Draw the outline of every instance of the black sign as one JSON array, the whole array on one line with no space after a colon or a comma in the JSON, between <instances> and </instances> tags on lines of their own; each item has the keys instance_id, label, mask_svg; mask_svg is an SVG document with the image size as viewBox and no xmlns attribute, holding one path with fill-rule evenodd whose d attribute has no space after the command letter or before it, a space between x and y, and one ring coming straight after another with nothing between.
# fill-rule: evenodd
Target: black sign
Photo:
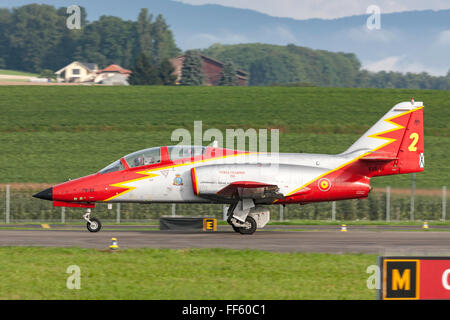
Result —
<instances>
[{"instance_id":1,"label":"black sign","mask_svg":"<svg viewBox=\"0 0 450 320\"><path fill-rule=\"evenodd\" d=\"M418 299L419 285L419 265L418 260L404 259L391 259L383 259L382 264L383 271L382 286L383 284L382 295L382 299Z\"/></svg>"}]
</instances>

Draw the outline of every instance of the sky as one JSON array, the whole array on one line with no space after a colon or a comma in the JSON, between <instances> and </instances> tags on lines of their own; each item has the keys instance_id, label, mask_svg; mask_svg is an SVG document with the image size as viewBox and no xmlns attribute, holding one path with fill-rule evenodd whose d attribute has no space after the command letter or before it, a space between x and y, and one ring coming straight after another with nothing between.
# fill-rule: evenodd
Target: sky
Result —
<instances>
[{"instance_id":1,"label":"sky","mask_svg":"<svg viewBox=\"0 0 450 320\"><path fill-rule=\"evenodd\" d=\"M357 15L369 15L374 12L368 9L374 5L379 7L382 19L383 13L389 13L422 10L441 10L450 9L450 0L326 0L174 0L193 5L214 4L245 9L249 9L273 16L303 20L315 18L328 19L333 19ZM388 71L410 72L419 73L425 71L433 75L445 75L448 70L448 58L444 57L445 53L450 54L450 21L449 28L445 30L440 30L429 36L433 40L430 48L423 48L422 57L407 50L403 53L382 55L382 48L378 49L380 57L370 59L357 52L361 60L364 69L376 72L383 70ZM368 45L367 40L386 46L395 46L400 35L398 30L383 28L372 33L365 28L352 29L344 36L362 45ZM299 43L286 27L281 37L290 36L295 39L286 39L286 43ZM269 34L278 30L268 30ZM234 33L234 38L240 35ZM240 41L229 41L233 43Z\"/></svg>"},{"instance_id":2,"label":"sky","mask_svg":"<svg viewBox=\"0 0 450 320\"><path fill-rule=\"evenodd\" d=\"M208 4L217 4L232 7L255 10L272 16L283 17L287 17L297 19L306 19L315 18L330 19L348 16L366 14L368 6L375 5L380 7L381 13L387 13L418 10L435 10L450 9L450 0L351 0L175 0L177 1L195 5Z\"/></svg>"}]
</instances>

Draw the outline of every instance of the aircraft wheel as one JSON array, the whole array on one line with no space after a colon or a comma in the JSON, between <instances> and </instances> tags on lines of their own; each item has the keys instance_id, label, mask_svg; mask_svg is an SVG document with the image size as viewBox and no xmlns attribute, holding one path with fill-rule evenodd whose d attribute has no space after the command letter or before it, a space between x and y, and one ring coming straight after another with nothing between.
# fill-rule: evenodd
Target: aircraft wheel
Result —
<instances>
[{"instance_id":1,"label":"aircraft wheel","mask_svg":"<svg viewBox=\"0 0 450 320\"><path fill-rule=\"evenodd\" d=\"M92 222L87 222L87 227L88 231L92 232L96 232L100 231L100 230L102 226L101 221L96 218L90 218L90 221Z\"/></svg>"},{"instance_id":2,"label":"aircraft wheel","mask_svg":"<svg viewBox=\"0 0 450 320\"><path fill-rule=\"evenodd\" d=\"M256 230L257 228L257 224L254 218L250 216L248 216L247 215L246 222L250 224L250 227L240 227L238 231L242 234L246 234L249 235L253 234Z\"/></svg>"},{"instance_id":3,"label":"aircraft wheel","mask_svg":"<svg viewBox=\"0 0 450 320\"><path fill-rule=\"evenodd\" d=\"M239 233L240 231L239 232L240 227L238 227L234 226L232 222L231 221L231 217L229 217L227 221L228 223L232 228L235 232Z\"/></svg>"},{"instance_id":4,"label":"aircraft wheel","mask_svg":"<svg viewBox=\"0 0 450 320\"><path fill-rule=\"evenodd\" d=\"M237 227L231 224L232 227L235 232L240 233L240 229L242 228L238 227Z\"/></svg>"}]
</instances>

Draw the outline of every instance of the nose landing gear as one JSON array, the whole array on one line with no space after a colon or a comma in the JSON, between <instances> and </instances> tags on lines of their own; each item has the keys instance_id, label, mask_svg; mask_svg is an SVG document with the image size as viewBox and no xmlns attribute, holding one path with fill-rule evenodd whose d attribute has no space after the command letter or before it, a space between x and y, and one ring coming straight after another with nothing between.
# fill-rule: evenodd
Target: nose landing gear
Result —
<instances>
[{"instance_id":1,"label":"nose landing gear","mask_svg":"<svg viewBox=\"0 0 450 320\"><path fill-rule=\"evenodd\" d=\"M87 227L88 231L93 232L97 232L101 230L102 225L99 219L95 218L90 218L91 210L92 209L87 209L87 211L85 215L83 215L83 219L87 221Z\"/></svg>"}]
</instances>

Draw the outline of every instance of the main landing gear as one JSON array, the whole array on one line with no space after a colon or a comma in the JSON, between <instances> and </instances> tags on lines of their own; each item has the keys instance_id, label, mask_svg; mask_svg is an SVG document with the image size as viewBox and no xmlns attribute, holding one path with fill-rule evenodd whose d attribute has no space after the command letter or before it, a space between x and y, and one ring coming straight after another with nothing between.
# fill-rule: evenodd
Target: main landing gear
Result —
<instances>
[{"instance_id":1,"label":"main landing gear","mask_svg":"<svg viewBox=\"0 0 450 320\"><path fill-rule=\"evenodd\" d=\"M239 205L243 206L242 205L242 200L231 205L230 206L227 213L228 217L227 221L232 227L235 232L245 235L249 235L253 234L256 230L258 226L256 221L253 216L249 215L249 210L248 208L244 215L237 215L236 213L239 212ZM235 218L238 216L240 219ZM254 207L253 200L252 202Z\"/></svg>"},{"instance_id":2,"label":"main landing gear","mask_svg":"<svg viewBox=\"0 0 450 320\"><path fill-rule=\"evenodd\" d=\"M257 223L253 217L247 215L245 223L237 220L233 218L228 222L232 227L234 231L239 233L241 234L250 235L254 233L256 231L257 227Z\"/></svg>"},{"instance_id":3,"label":"main landing gear","mask_svg":"<svg viewBox=\"0 0 450 320\"><path fill-rule=\"evenodd\" d=\"M91 211L91 209L87 209L87 211L85 215L83 215L83 219L87 221L87 227L88 231L93 232L97 232L101 230L102 225L99 219L90 217Z\"/></svg>"}]
</instances>

